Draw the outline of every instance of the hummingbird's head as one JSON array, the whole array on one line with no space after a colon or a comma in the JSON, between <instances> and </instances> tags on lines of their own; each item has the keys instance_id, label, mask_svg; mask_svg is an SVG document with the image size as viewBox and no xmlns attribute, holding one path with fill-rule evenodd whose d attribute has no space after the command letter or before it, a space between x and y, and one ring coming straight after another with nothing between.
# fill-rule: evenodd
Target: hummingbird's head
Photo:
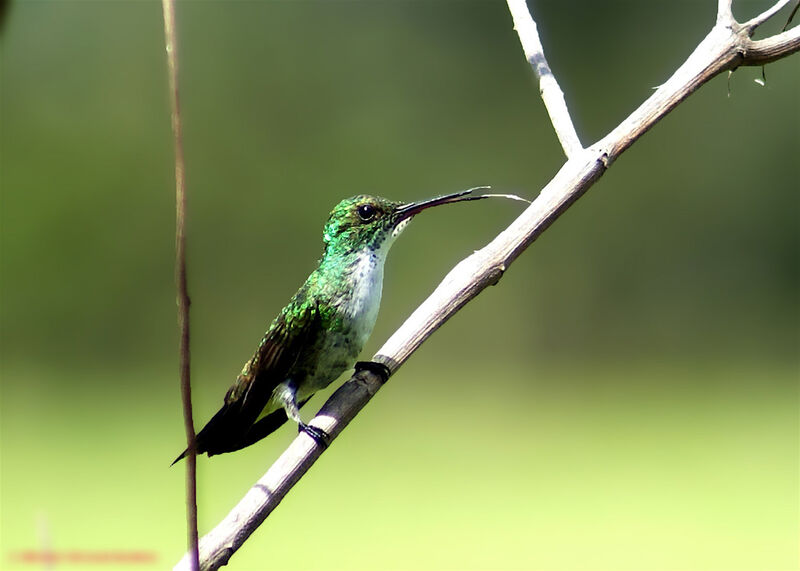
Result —
<instances>
[{"instance_id":1,"label":"hummingbird's head","mask_svg":"<svg viewBox=\"0 0 800 571\"><path fill-rule=\"evenodd\" d=\"M335 206L326 223L323 235L326 251L334 250L343 254L367 248L373 250L378 250L393 235L396 228L393 214L402 204L379 197L367 195L359 195L341 201Z\"/></svg>"},{"instance_id":2,"label":"hummingbird's head","mask_svg":"<svg viewBox=\"0 0 800 571\"><path fill-rule=\"evenodd\" d=\"M376 251L390 245L402 231L414 215L430 207L457 202L484 198L484 196L470 196L475 188L422 201L407 203L395 202L384 198L367 195L359 195L343 200L335 206L326 223L323 236L326 252L335 251L343 254L364 249Z\"/></svg>"}]
</instances>

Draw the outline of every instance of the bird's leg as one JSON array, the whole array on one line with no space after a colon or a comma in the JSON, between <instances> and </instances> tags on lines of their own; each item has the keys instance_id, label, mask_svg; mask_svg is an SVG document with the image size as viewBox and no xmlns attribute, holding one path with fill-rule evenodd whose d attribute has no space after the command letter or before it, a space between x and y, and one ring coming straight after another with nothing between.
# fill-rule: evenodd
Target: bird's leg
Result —
<instances>
[{"instance_id":1,"label":"bird's leg","mask_svg":"<svg viewBox=\"0 0 800 571\"><path fill-rule=\"evenodd\" d=\"M304 432L316 442L323 450L329 446L331 439L327 432L320 428L308 425L302 421L296 399L296 389L289 383L285 383L280 384L274 391L272 397L278 401L284 409L288 418L294 421L298 424L298 432Z\"/></svg>"}]
</instances>

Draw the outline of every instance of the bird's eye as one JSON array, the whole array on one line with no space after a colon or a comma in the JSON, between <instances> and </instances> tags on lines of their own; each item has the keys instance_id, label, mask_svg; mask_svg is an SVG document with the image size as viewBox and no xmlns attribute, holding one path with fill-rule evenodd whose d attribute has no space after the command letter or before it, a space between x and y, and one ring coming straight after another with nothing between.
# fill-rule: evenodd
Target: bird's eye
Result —
<instances>
[{"instance_id":1,"label":"bird's eye","mask_svg":"<svg viewBox=\"0 0 800 571\"><path fill-rule=\"evenodd\" d=\"M363 204L357 208L357 212L362 221L367 222L371 220L375 217L376 213L376 209L373 205L369 204Z\"/></svg>"}]
</instances>

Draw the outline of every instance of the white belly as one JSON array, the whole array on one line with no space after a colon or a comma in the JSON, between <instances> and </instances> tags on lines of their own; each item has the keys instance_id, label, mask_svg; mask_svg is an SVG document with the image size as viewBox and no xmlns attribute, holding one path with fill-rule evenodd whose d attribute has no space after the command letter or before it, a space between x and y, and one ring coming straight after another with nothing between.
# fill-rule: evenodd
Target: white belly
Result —
<instances>
[{"instance_id":1,"label":"white belly","mask_svg":"<svg viewBox=\"0 0 800 571\"><path fill-rule=\"evenodd\" d=\"M380 255L373 252L360 258L354 273L357 278L350 302L346 305L348 315L352 320L355 339L359 347L363 347L370 335L376 322L381 301L384 263Z\"/></svg>"}]
</instances>

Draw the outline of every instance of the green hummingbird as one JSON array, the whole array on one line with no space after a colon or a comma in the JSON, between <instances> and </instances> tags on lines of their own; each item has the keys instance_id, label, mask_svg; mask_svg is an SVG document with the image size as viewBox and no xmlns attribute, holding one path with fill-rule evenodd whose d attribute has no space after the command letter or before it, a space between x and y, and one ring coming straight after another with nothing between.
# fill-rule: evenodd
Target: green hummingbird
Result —
<instances>
[{"instance_id":1,"label":"green hummingbird","mask_svg":"<svg viewBox=\"0 0 800 571\"><path fill-rule=\"evenodd\" d=\"M435 206L485 198L494 195L474 195L474 191L489 187L479 187L418 202L402 203L368 195L360 195L340 201L331 212L323 231L324 252L318 266L271 324L256 350L224 397L224 404L196 436L196 453L212 455L235 451L251 445L273 432L290 418L321 445L327 445L327 435L321 430L304 424L298 411L316 392L326 387L346 370L353 367L376 322L381 299L384 264L390 247L414 215ZM379 363L358 363L386 377L390 371ZM187 455L185 450L173 464Z\"/></svg>"}]
</instances>

